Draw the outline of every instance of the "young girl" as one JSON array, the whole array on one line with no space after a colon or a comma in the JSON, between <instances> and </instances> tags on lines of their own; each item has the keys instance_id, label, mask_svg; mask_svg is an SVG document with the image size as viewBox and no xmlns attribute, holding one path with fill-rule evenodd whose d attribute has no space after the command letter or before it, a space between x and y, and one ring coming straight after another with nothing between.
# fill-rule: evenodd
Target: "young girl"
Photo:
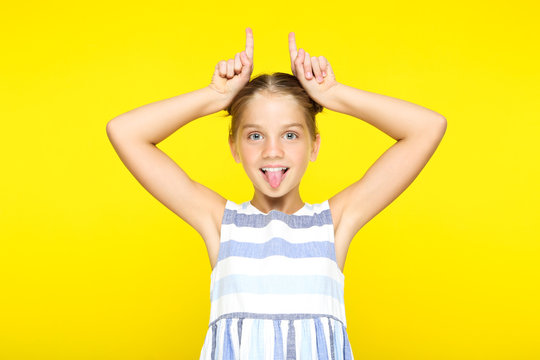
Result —
<instances>
[{"instance_id":1,"label":"young girl","mask_svg":"<svg viewBox=\"0 0 540 360\"><path fill-rule=\"evenodd\" d=\"M200 356L203 360L218 359L354 359L347 334L344 301L344 264L351 240L363 226L401 194L412 182L433 154L447 129L443 115L409 102L357 89L337 82L332 67L324 56L312 57L302 49L297 50L294 33L288 34L292 75L283 73L263 74L249 81L253 67L253 37L251 29L246 28L246 49L227 61L221 61L216 65L211 84L204 88L134 109L110 121L106 126L109 139L126 167L153 196L197 230L205 241L211 265L210 321ZM362 178L324 202L315 204L305 203L300 197L299 186L309 162L316 160L320 142L314 116L324 108L360 118L397 140L368 170ZM229 137L230 148L235 161L242 164L254 187L253 199L239 204L229 200L193 180L156 145L189 121L226 109L232 118Z\"/></svg>"}]
</instances>

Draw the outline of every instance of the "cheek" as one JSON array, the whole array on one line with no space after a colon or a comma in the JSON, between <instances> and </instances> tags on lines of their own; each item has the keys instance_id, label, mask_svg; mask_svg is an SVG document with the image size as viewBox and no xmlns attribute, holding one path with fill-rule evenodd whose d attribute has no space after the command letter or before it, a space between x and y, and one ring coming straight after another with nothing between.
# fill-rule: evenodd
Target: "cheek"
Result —
<instances>
[{"instance_id":1,"label":"cheek","mask_svg":"<svg viewBox=\"0 0 540 360\"><path fill-rule=\"evenodd\" d=\"M293 153L290 157L296 164L301 165L305 163L309 162L310 156L308 152L307 152L305 148L301 148Z\"/></svg>"},{"instance_id":2,"label":"cheek","mask_svg":"<svg viewBox=\"0 0 540 360\"><path fill-rule=\"evenodd\" d=\"M240 154L239 154L243 162L247 164L251 164L255 162L256 162L256 153L252 150L254 149L243 148L238 150L240 151Z\"/></svg>"}]
</instances>

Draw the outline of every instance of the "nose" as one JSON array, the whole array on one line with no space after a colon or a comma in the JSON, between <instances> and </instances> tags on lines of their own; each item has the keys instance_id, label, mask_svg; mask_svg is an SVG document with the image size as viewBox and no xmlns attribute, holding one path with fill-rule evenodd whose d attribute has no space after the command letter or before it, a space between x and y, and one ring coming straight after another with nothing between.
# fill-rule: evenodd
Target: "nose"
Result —
<instances>
[{"instance_id":1,"label":"nose","mask_svg":"<svg viewBox=\"0 0 540 360\"><path fill-rule=\"evenodd\" d=\"M269 140L265 143L263 151L263 157L266 158L278 158L283 156L284 152L283 153L282 145L279 138L269 138Z\"/></svg>"}]
</instances>

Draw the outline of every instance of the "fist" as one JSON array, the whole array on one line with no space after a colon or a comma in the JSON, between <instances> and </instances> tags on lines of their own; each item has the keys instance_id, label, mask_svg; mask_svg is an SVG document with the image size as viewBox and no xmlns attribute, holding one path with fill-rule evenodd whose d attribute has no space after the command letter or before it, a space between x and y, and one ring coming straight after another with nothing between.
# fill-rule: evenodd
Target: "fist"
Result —
<instances>
[{"instance_id":1,"label":"fist","mask_svg":"<svg viewBox=\"0 0 540 360\"><path fill-rule=\"evenodd\" d=\"M327 100L328 94L330 94L335 86L338 85L332 68L330 64L324 56L311 56L301 48L297 50L294 31L289 34L289 49L292 73L295 75L311 98L324 107Z\"/></svg>"},{"instance_id":2,"label":"fist","mask_svg":"<svg viewBox=\"0 0 540 360\"><path fill-rule=\"evenodd\" d=\"M245 50L235 54L234 59L223 60L219 61L215 67L213 76L209 86L210 88L232 100L233 97L249 82L253 68L253 46L254 48L253 34L251 28L246 28L246 46Z\"/></svg>"}]
</instances>

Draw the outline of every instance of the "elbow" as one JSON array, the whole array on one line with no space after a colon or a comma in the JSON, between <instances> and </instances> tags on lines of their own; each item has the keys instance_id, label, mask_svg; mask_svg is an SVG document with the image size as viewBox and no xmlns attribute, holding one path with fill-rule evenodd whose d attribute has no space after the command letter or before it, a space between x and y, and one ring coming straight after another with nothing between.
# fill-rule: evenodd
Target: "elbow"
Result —
<instances>
[{"instance_id":1,"label":"elbow","mask_svg":"<svg viewBox=\"0 0 540 360\"><path fill-rule=\"evenodd\" d=\"M134 135L129 126L121 118L115 118L107 122L106 127L106 133L110 141L118 143L119 141L126 142L150 142L139 136ZM151 143L154 145L156 143Z\"/></svg>"},{"instance_id":2,"label":"elbow","mask_svg":"<svg viewBox=\"0 0 540 360\"><path fill-rule=\"evenodd\" d=\"M447 128L447 122L446 118L441 115L434 120L432 126L430 126L430 133L440 142L444 136L445 133Z\"/></svg>"},{"instance_id":3,"label":"elbow","mask_svg":"<svg viewBox=\"0 0 540 360\"><path fill-rule=\"evenodd\" d=\"M427 123L426 121L426 128L435 132L444 134L446 130L447 126L447 121L445 117L443 115L437 114L436 116L431 118Z\"/></svg>"},{"instance_id":4,"label":"elbow","mask_svg":"<svg viewBox=\"0 0 540 360\"><path fill-rule=\"evenodd\" d=\"M435 138L440 141L446 132L447 124L446 117L445 119L442 115L432 118L428 121L421 127L416 130L410 137L429 138Z\"/></svg>"},{"instance_id":5,"label":"elbow","mask_svg":"<svg viewBox=\"0 0 540 360\"><path fill-rule=\"evenodd\" d=\"M107 122L106 127L106 133L109 139L111 139L113 131L114 125L114 119Z\"/></svg>"},{"instance_id":6,"label":"elbow","mask_svg":"<svg viewBox=\"0 0 540 360\"><path fill-rule=\"evenodd\" d=\"M438 128L441 135L441 137L445 134L447 127L447 121L445 117L441 115L440 116L436 122L437 122L437 128Z\"/></svg>"},{"instance_id":7,"label":"elbow","mask_svg":"<svg viewBox=\"0 0 540 360\"><path fill-rule=\"evenodd\" d=\"M107 122L106 127L106 134L110 141L119 137L120 134L125 134L125 130L121 129L121 124L118 122L116 118Z\"/></svg>"},{"instance_id":8,"label":"elbow","mask_svg":"<svg viewBox=\"0 0 540 360\"><path fill-rule=\"evenodd\" d=\"M444 116L439 114L437 118L438 119L437 121L446 125L447 120L446 119Z\"/></svg>"}]
</instances>

